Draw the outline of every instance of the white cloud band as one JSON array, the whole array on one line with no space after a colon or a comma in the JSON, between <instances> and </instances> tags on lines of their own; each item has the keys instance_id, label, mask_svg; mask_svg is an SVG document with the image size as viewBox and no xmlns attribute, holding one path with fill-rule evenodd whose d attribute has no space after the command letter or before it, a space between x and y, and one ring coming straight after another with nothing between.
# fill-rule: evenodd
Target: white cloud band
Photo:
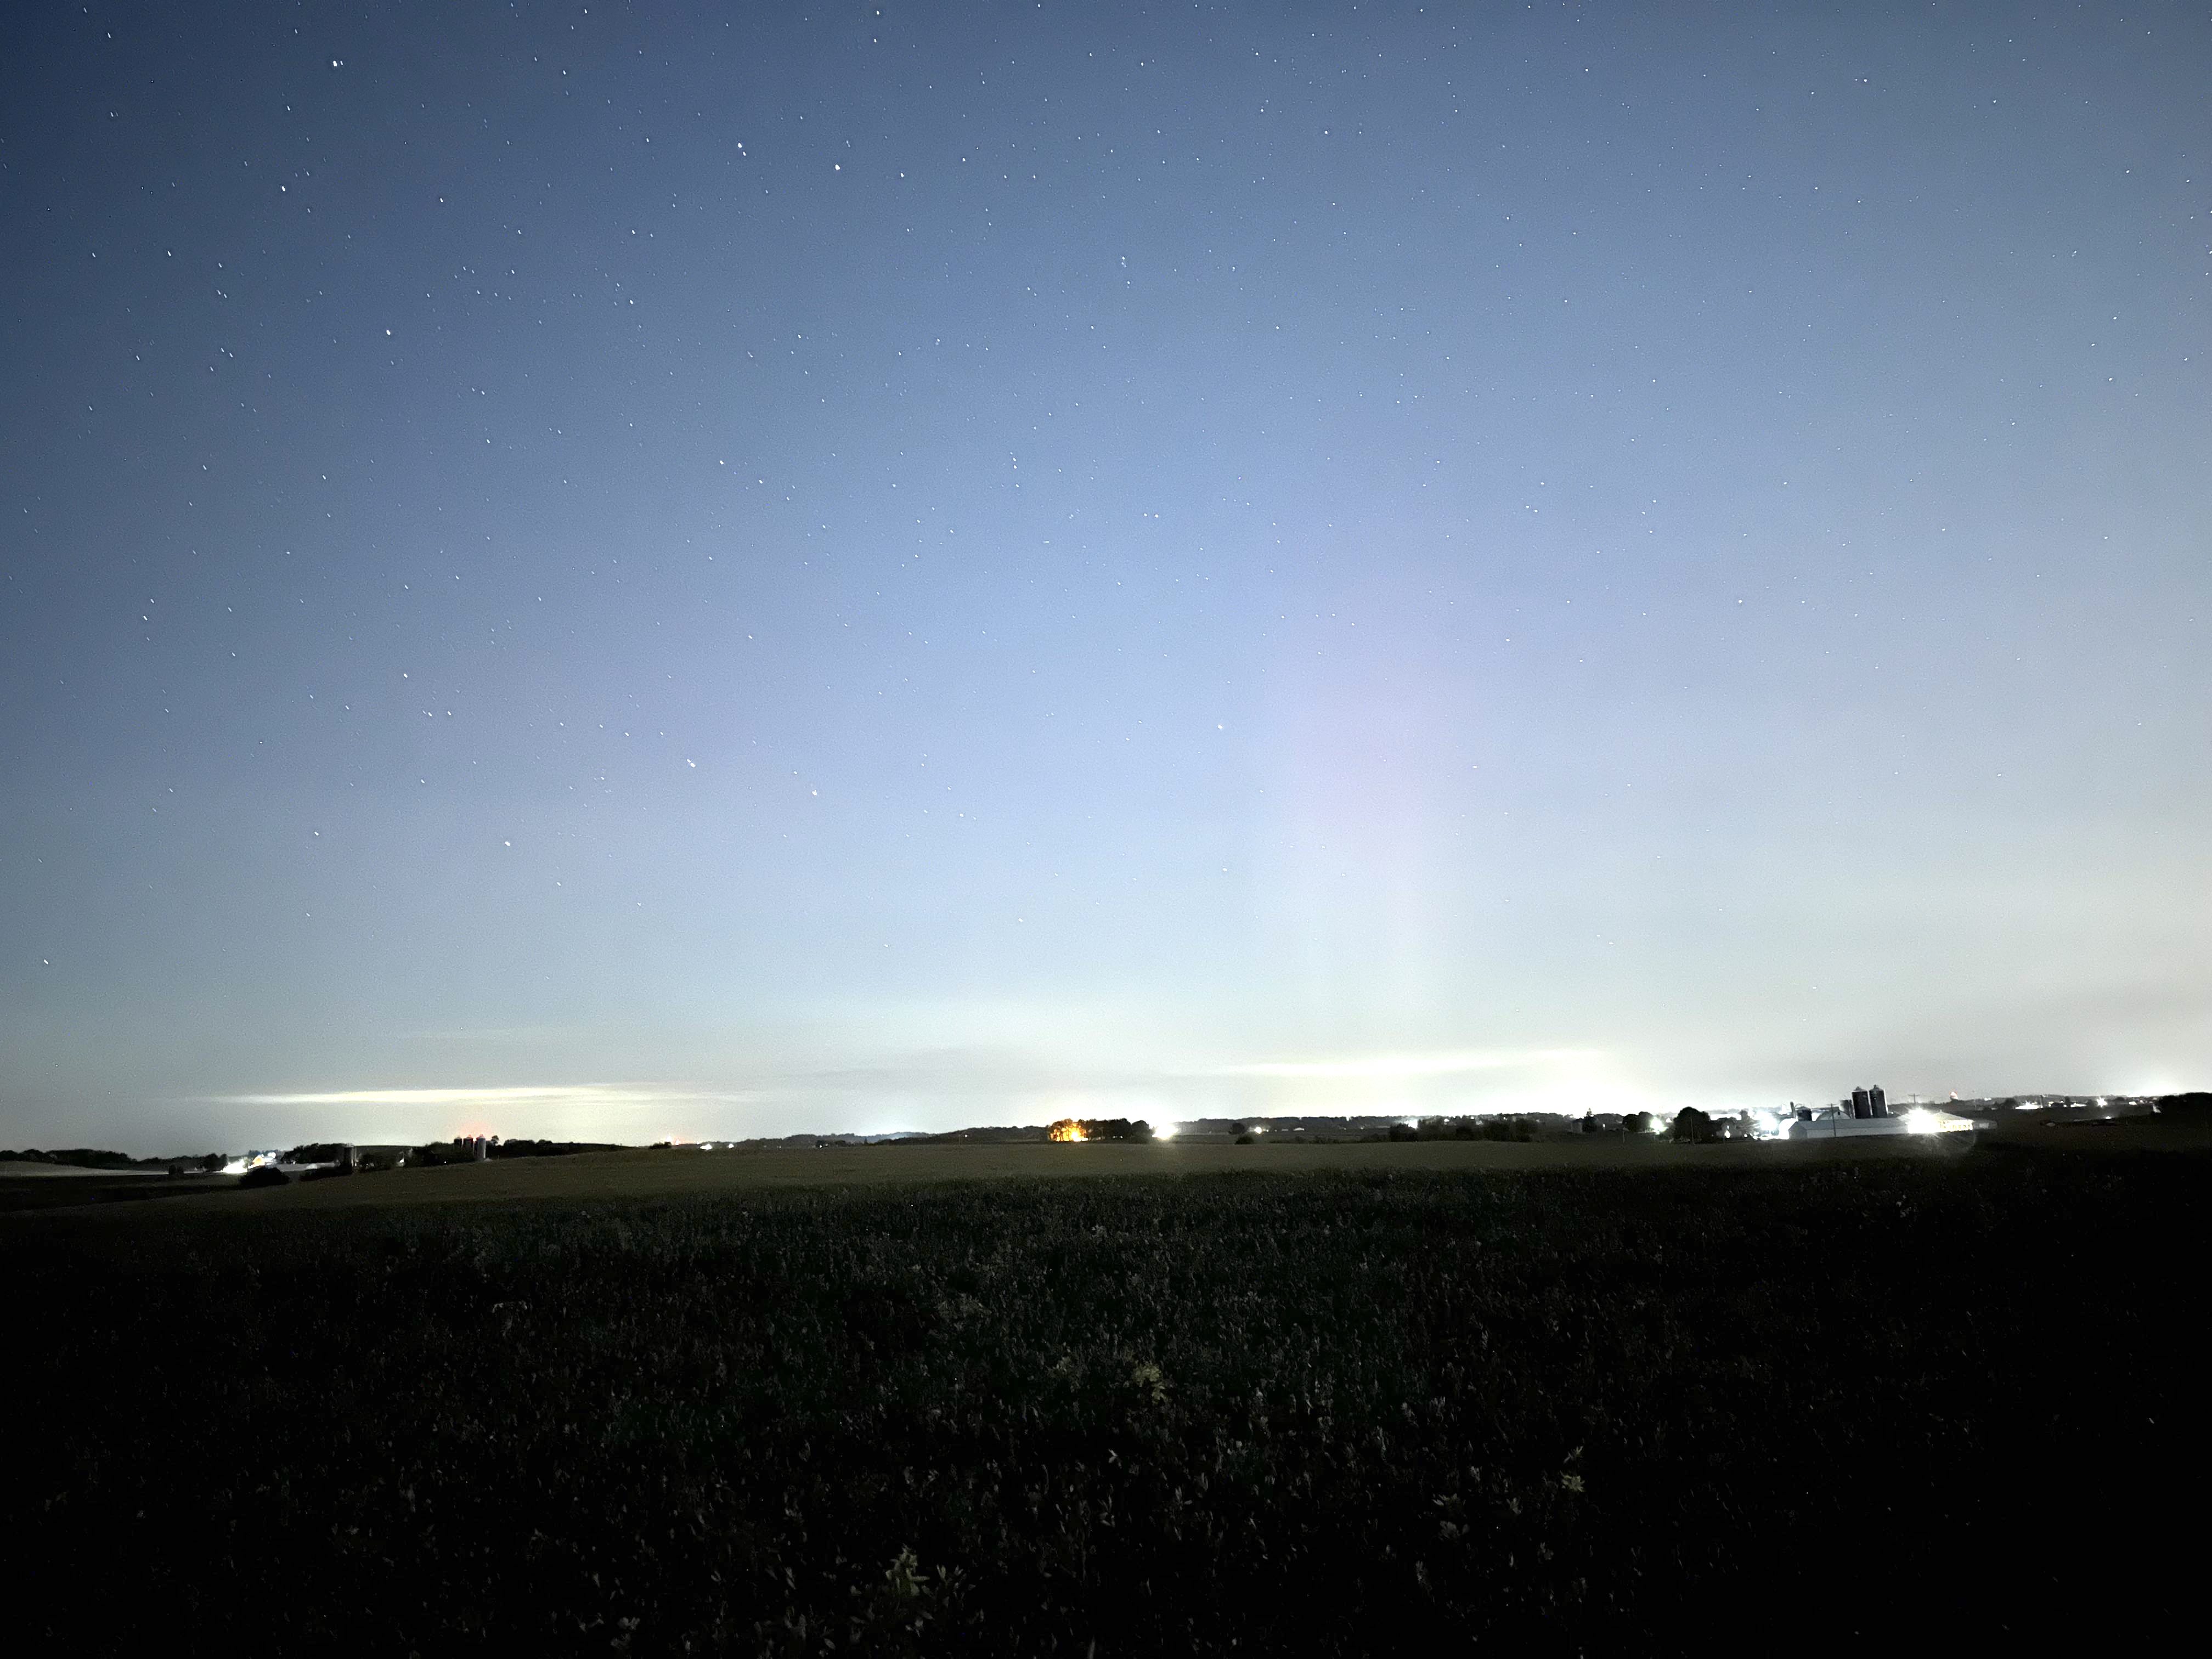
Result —
<instances>
[{"instance_id":1,"label":"white cloud band","mask_svg":"<svg viewBox=\"0 0 2212 1659\"><path fill-rule=\"evenodd\" d=\"M703 1091L684 1087L639 1085L570 1085L482 1087L395 1088L307 1092L233 1094L203 1097L213 1103L242 1105L293 1106L313 1105L374 1105L410 1107L460 1105L577 1106L606 1109L657 1107L681 1102L739 1102L756 1097L747 1091Z\"/></svg>"},{"instance_id":2,"label":"white cloud band","mask_svg":"<svg viewBox=\"0 0 2212 1659\"><path fill-rule=\"evenodd\" d=\"M1208 1068L1197 1075L1218 1078L1264 1078L1296 1079L1373 1081L1449 1076L1582 1062L1595 1058L1593 1051L1570 1049L1451 1051L1360 1057L1346 1059L1261 1061Z\"/></svg>"}]
</instances>

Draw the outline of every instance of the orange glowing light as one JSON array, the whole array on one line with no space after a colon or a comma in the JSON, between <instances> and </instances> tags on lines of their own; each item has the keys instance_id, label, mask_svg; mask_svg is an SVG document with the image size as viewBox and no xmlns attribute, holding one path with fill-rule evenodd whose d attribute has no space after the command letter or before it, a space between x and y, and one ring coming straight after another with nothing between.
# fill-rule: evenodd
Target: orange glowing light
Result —
<instances>
[{"instance_id":1,"label":"orange glowing light","mask_svg":"<svg viewBox=\"0 0 2212 1659\"><path fill-rule=\"evenodd\" d=\"M1054 1122L1048 1128L1048 1134L1050 1141L1074 1143L1087 1139L1082 1125L1078 1120L1066 1119Z\"/></svg>"}]
</instances>

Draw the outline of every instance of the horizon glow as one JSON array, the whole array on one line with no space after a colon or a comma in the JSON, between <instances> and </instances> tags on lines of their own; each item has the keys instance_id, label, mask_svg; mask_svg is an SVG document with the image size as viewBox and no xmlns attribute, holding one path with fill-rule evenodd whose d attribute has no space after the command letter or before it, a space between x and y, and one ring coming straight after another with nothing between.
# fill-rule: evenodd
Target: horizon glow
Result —
<instances>
[{"instance_id":1,"label":"horizon glow","mask_svg":"<svg viewBox=\"0 0 2212 1659\"><path fill-rule=\"evenodd\" d=\"M251 0L215 11L33 9L0 64L13 350L0 436L0 1142L145 1151L453 1134L641 1141L1128 1118L1766 1108L1880 1079L1897 1096L2171 1092L2212 1078L2212 654L2204 106L2212 20L2183 7L2051 15L1697 13L1048 9L993 3L882 19L702 7L326 20L331 50Z\"/></svg>"}]
</instances>

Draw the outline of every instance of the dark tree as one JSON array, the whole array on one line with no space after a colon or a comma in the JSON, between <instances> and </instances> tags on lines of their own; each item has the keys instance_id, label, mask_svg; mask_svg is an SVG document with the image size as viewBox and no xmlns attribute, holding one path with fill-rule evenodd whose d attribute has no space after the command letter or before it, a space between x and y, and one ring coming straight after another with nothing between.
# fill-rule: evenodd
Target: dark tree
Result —
<instances>
[{"instance_id":1,"label":"dark tree","mask_svg":"<svg viewBox=\"0 0 2212 1659\"><path fill-rule=\"evenodd\" d=\"M1695 1144L1708 1142L1717 1138L1717 1127L1710 1115L1696 1107L1685 1107L1678 1113L1672 1126L1672 1138L1678 1141Z\"/></svg>"},{"instance_id":2,"label":"dark tree","mask_svg":"<svg viewBox=\"0 0 2212 1659\"><path fill-rule=\"evenodd\" d=\"M1084 1139L1088 1141L1150 1141L1153 1137L1152 1130L1147 1122L1141 1121L1133 1121L1125 1118L1081 1121L1080 1126Z\"/></svg>"}]
</instances>

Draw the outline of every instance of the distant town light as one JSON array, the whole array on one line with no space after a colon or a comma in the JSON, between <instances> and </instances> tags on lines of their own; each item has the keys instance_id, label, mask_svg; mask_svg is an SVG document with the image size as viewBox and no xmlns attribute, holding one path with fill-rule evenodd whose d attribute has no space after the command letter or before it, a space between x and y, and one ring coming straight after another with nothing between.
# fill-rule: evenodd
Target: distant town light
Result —
<instances>
[{"instance_id":1,"label":"distant town light","mask_svg":"<svg viewBox=\"0 0 2212 1659\"><path fill-rule=\"evenodd\" d=\"M1972 1129L1972 1120L1930 1109L1914 1106L1903 1115L1906 1132L1916 1134L1929 1134Z\"/></svg>"}]
</instances>

